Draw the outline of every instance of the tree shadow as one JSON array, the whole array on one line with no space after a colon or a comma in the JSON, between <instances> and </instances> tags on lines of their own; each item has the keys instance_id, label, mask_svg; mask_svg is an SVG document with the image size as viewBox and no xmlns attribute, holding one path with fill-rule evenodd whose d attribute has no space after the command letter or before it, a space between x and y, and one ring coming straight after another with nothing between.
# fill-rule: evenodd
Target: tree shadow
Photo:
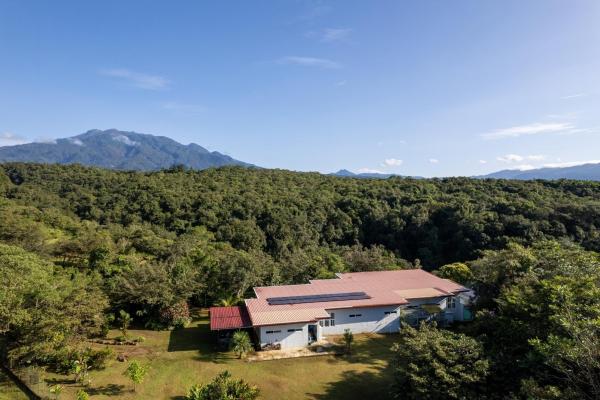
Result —
<instances>
[{"instance_id":1,"label":"tree shadow","mask_svg":"<svg viewBox=\"0 0 600 400\"><path fill-rule=\"evenodd\" d=\"M341 355L328 359L328 363L346 363L368 365L369 371L356 371L352 370L343 372L341 379L327 384L325 392L321 394L307 393L307 397L316 400L357 399L391 399L390 388L393 382L393 369L389 362L381 362L390 358L392 344L397 340L397 335L367 335L356 342L353 346L351 354L347 355Z\"/></svg>"},{"instance_id":2,"label":"tree shadow","mask_svg":"<svg viewBox=\"0 0 600 400\"><path fill-rule=\"evenodd\" d=\"M208 314L204 311L195 313L192 322L192 326L171 331L167 350L168 352L191 351L197 351L198 354L197 359L201 361L208 361L218 363L222 363L232 358L228 352L224 352L219 349L215 333L210 331Z\"/></svg>"},{"instance_id":3,"label":"tree shadow","mask_svg":"<svg viewBox=\"0 0 600 400\"><path fill-rule=\"evenodd\" d=\"M307 393L307 398L318 400L336 400L341 399L350 400L354 399L358 400L369 399L391 399L390 388L392 381L391 372L386 370L356 372L358 371L345 371L340 380L327 384L325 392L321 394Z\"/></svg>"},{"instance_id":4,"label":"tree shadow","mask_svg":"<svg viewBox=\"0 0 600 400\"><path fill-rule=\"evenodd\" d=\"M107 385L95 387L87 388L86 391L89 395L95 395L116 396L123 394L124 385L112 384L107 384Z\"/></svg>"}]
</instances>

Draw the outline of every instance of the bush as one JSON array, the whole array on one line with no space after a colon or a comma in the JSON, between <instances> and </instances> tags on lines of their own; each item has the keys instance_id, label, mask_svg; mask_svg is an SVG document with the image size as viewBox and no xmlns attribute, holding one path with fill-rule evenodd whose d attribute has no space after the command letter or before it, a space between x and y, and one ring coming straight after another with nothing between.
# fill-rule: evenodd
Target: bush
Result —
<instances>
[{"instance_id":1,"label":"bush","mask_svg":"<svg viewBox=\"0 0 600 400\"><path fill-rule=\"evenodd\" d=\"M243 379L236 380L232 379L231 374L226 370L217 375L210 383L203 385L195 385L190 388L185 400L220 400L224 399L231 400L254 400L258 398L260 392L257 387L246 383Z\"/></svg>"},{"instance_id":2,"label":"bush","mask_svg":"<svg viewBox=\"0 0 600 400\"><path fill-rule=\"evenodd\" d=\"M160 309L159 314L159 319L161 323L169 327L182 328L188 325L191 321L189 309L188 305L186 301L181 301L173 305L164 307Z\"/></svg>"}]
</instances>

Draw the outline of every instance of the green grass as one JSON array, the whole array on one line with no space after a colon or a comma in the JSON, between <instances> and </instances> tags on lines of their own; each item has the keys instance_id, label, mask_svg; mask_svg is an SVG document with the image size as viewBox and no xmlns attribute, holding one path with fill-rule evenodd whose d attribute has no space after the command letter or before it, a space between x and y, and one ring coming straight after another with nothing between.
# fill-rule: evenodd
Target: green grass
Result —
<instances>
[{"instance_id":1,"label":"green grass","mask_svg":"<svg viewBox=\"0 0 600 400\"><path fill-rule=\"evenodd\" d=\"M389 350L396 337L381 335L355 335L354 353L350 356L325 356L256 362L247 362L236 359L232 353L216 351L214 338L209 330L206 312L202 312L188 328L169 332L130 330L130 336L144 336L147 340L138 346L110 346L117 352L131 353L129 360L135 359L150 364L150 370L144 382L134 394L131 385L122 374L128 364L114 361L104 370L91 372L92 385L86 390L95 399L183 399L190 386L207 382L226 368L236 377L242 378L260 387L262 399L347 399L386 399L391 379L388 363L391 354ZM72 399L79 386L70 383L70 378L48 374L47 378L50 382L55 379L66 386L61 399Z\"/></svg>"}]
</instances>

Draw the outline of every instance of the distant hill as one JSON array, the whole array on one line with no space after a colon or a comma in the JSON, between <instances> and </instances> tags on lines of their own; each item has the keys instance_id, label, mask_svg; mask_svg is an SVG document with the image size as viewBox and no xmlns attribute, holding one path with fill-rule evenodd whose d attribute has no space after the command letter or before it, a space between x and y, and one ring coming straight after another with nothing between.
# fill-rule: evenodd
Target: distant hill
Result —
<instances>
[{"instance_id":1,"label":"distant hill","mask_svg":"<svg viewBox=\"0 0 600 400\"><path fill-rule=\"evenodd\" d=\"M373 173L354 173L346 169L342 169L334 173L328 174L332 176L343 177L355 178L376 179L386 179L394 176L403 177L407 177L400 175L395 174ZM422 177L417 176L413 176L410 178L422 179Z\"/></svg>"},{"instance_id":2,"label":"distant hill","mask_svg":"<svg viewBox=\"0 0 600 400\"><path fill-rule=\"evenodd\" d=\"M569 167L551 168L545 168L526 170L503 170L486 175L478 176L478 178L513 179L526 180L540 179L551 180L563 179L586 180L600 181L600 163L591 163L587 164Z\"/></svg>"},{"instance_id":3,"label":"distant hill","mask_svg":"<svg viewBox=\"0 0 600 400\"><path fill-rule=\"evenodd\" d=\"M88 165L121 170L143 170L147 171L168 168L178 164L194 169L203 169L228 165L253 166L215 151L211 152L196 144L184 145L166 137L111 129L109 130L92 130L77 136L44 143L33 143L11 146L0 147L0 162L27 162Z\"/></svg>"}]
</instances>

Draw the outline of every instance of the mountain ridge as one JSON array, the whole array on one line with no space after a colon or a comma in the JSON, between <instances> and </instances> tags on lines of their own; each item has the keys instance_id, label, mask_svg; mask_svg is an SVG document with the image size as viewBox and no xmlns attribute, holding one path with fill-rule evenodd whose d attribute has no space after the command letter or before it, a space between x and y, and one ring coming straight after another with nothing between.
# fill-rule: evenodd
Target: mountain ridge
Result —
<instances>
[{"instance_id":1,"label":"mountain ridge","mask_svg":"<svg viewBox=\"0 0 600 400\"><path fill-rule=\"evenodd\" d=\"M113 129L103 130L93 129L72 137L57 139L51 142L37 142L11 146L0 147L0 162L30 162L68 164L79 164L121 170L136 170L149 171L167 168L177 165L182 165L194 169L202 169L232 165L247 167L253 167L253 165L236 159L216 151L210 151L195 143L184 145L168 137Z\"/></svg>"},{"instance_id":2,"label":"mountain ridge","mask_svg":"<svg viewBox=\"0 0 600 400\"><path fill-rule=\"evenodd\" d=\"M547 167L524 170L516 170L507 169L494 172L489 174L476 176L474 178L487 179L506 179L529 180L539 179L546 180L571 179L576 180L581 180L600 181L600 163L588 163L579 165L564 167Z\"/></svg>"}]
</instances>

